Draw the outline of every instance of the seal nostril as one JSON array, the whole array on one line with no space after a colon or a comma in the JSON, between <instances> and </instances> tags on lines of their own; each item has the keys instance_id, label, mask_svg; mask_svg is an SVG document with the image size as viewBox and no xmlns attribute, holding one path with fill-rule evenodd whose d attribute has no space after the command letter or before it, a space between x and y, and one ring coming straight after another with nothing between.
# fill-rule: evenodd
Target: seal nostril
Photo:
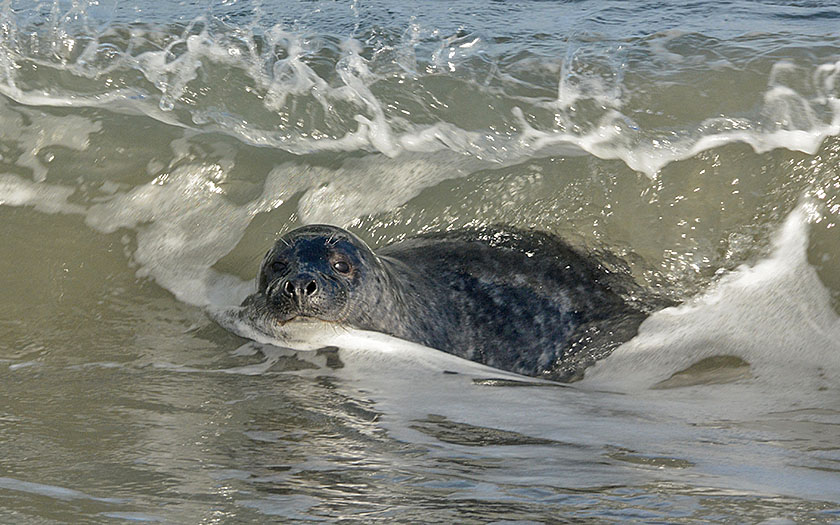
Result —
<instances>
[{"instance_id":1,"label":"seal nostril","mask_svg":"<svg viewBox=\"0 0 840 525\"><path fill-rule=\"evenodd\" d=\"M305 294L308 295L312 295L316 292L317 288L316 282L313 280L308 283L305 288Z\"/></svg>"},{"instance_id":2,"label":"seal nostril","mask_svg":"<svg viewBox=\"0 0 840 525\"><path fill-rule=\"evenodd\" d=\"M286 281L283 286L283 291L288 297L292 297L295 295L295 291L294 286L290 281Z\"/></svg>"}]
</instances>

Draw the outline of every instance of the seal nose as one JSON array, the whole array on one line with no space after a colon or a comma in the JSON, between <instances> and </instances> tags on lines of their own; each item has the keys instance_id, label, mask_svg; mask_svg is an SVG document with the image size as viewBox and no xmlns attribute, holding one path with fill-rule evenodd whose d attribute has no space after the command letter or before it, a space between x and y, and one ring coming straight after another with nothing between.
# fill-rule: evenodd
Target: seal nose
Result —
<instances>
[{"instance_id":1,"label":"seal nose","mask_svg":"<svg viewBox=\"0 0 840 525\"><path fill-rule=\"evenodd\" d=\"M282 290L283 294L290 298L299 297L297 298L309 297L316 293L318 287L316 281L310 277L303 278L291 279L285 281L282 286Z\"/></svg>"}]
</instances>

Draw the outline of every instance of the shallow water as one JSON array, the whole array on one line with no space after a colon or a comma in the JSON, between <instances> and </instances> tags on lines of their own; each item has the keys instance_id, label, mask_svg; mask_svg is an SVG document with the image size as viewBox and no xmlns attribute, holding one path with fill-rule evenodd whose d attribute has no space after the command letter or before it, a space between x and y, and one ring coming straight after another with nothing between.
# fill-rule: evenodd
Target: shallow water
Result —
<instances>
[{"instance_id":1,"label":"shallow water","mask_svg":"<svg viewBox=\"0 0 840 525\"><path fill-rule=\"evenodd\" d=\"M598 1L440 4L436 2L253 2L125 3L103 2L3 2L0 7L0 267L0 521L16 523L347 521L430 522L575 521L833 523L840 521L840 260L840 42L837 6L830 2L651 4ZM653 315L634 338L571 386L533 382L376 334L337 332L326 341L340 349L312 352L265 346L237 337L213 322L209 313L236 304L251 291L261 255L279 233L312 221L343 224L376 246L422 231L497 223L552 231L585 248L620 256L642 284L682 304Z\"/></svg>"}]
</instances>

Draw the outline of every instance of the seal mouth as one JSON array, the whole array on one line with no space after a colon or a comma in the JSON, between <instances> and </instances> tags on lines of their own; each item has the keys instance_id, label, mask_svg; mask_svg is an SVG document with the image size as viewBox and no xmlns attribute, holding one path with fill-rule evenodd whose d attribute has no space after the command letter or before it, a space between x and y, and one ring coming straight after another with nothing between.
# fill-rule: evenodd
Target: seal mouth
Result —
<instances>
[{"instance_id":1,"label":"seal mouth","mask_svg":"<svg viewBox=\"0 0 840 525\"><path fill-rule=\"evenodd\" d=\"M276 321L278 325L283 326L290 323L316 323L331 322L328 320L322 319L318 317L310 315L304 314L295 314L287 319L277 319Z\"/></svg>"},{"instance_id":2,"label":"seal mouth","mask_svg":"<svg viewBox=\"0 0 840 525\"><path fill-rule=\"evenodd\" d=\"M213 312L212 316L219 324L238 335L261 343L301 350L313 350L331 344L336 335L343 333L341 324L333 320L322 319L311 312L306 313L295 311L279 312L272 308L264 294L256 293L246 298L239 307L228 308Z\"/></svg>"}]
</instances>

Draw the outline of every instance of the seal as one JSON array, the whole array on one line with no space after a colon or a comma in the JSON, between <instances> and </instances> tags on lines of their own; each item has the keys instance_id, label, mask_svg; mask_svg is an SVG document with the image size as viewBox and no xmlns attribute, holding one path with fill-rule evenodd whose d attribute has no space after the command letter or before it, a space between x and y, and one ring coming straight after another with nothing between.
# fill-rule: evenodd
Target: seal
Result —
<instances>
[{"instance_id":1,"label":"seal","mask_svg":"<svg viewBox=\"0 0 840 525\"><path fill-rule=\"evenodd\" d=\"M504 370L561 381L579 380L585 367L608 355L616 346L634 336L647 313L630 299L634 284L630 278L609 271L593 257L581 253L556 236L541 232L488 228L426 234L382 247L377 254L355 235L335 226L310 224L282 235L261 261L256 292L243 302L258 330L288 344L305 338L308 329L348 327L385 333Z\"/></svg>"}]
</instances>

